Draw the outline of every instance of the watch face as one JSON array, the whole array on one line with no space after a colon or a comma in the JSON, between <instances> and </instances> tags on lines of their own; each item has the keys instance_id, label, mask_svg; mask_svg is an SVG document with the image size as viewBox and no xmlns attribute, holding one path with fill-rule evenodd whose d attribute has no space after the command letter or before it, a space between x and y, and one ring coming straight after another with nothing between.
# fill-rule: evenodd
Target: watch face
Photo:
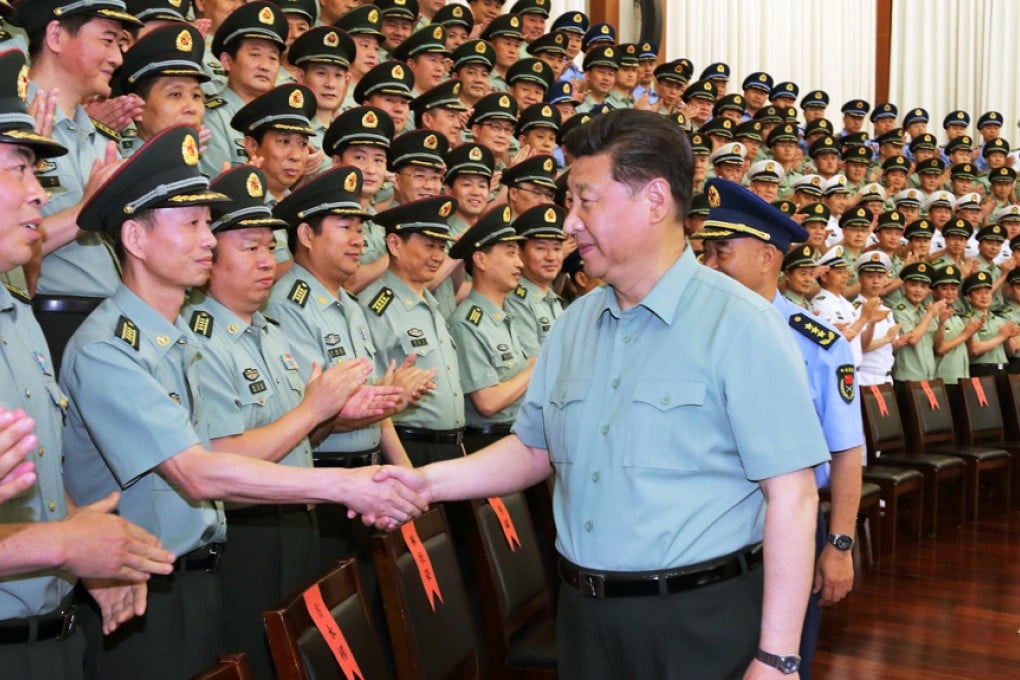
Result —
<instances>
[{"instance_id":1,"label":"watch face","mask_svg":"<svg viewBox=\"0 0 1020 680\"><path fill-rule=\"evenodd\" d=\"M851 549L854 541L849 535L839 535L829 534L829 540L839 551L846 551Z\"/></svg>"},{"instance_id":2,"label":"watch face","mask_svg":"<svg viewBox=\"0 0 1020 680\"><path fill-rule=\"evenodd\" d=\"M792 674L798 671L799 667L799 657L793 656L786 656L780 658L779 670L785 674Z\"/></svg>"}]
</instances>

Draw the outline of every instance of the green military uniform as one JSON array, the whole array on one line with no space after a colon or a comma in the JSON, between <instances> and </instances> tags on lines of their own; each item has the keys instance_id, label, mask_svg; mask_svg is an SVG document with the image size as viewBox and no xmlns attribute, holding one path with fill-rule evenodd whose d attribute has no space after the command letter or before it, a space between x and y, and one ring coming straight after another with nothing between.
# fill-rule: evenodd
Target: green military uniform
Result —
<instances>
[{"instance_id":1,"label":"green military uniform","mask_svg":"<svg viewBox=\"0 0 1020 680\"><path fill-rule=\"evenodd\" d=\"M446 279L432 292L437 302L440 312L445 319L449 320L455 311L457 306L456 297L456 291L454 288L453 276ZM458 238L466 232L470 226L466 222L456 215L452 215L448 220L451 235Z\"/></svg>"},{"instance_id":2,"label":"green military uniform","mask_svg":"<svg viewBox=\"0 0 1020 680\"><path fill-rule=\"evenodd\" d=\"M984 316L984 323L974 336L978 341L985 341L997 337L1002 326L1008 323L1008 319L993 312L983 313L973 308L966 316L967 321ZM971 357L970 361L972 368L976 365L984 365L999 367L1007 362L1005 342L982 354Z\"/></svg>"},{"instance_id":3,"label":"green military uniform","mask_svg":"<svg viewBox=\"0 0 1020 680\"><path fill-rule=\"evenodd\" d=\"M201 168L203 173L210 177L217 177L226 161L232 167L247 163L248 158L243 146L243 134L231 126L232 117L246 104L231 88L224 87L219 95L207 101L203 125L212 132L207 147L201 157Z\"/></svg>"},{"instance_id":4,"label":"green military uniform","mask_svg":"<svg viewBox=\"0 0 1020 680\"><path fill-rule=\"evenodd\" d=\"M936 325L934 321L916 345L905 345L897 350L893 371L894 381L923 380L931 380L935 375L934 335ZM893 307L893 315L896 323L903 324L901 334L907 334L920 324L926 312L926 307L919 305L915 306L905 301Z\"/></svg>"},{"instance_id":5,"label":"green military uniform","mask_svg":"<svg viewBox=\"0 0 1020 680\"><path fill-rule=\"evenodd\" d=\"M202 89L205 95L209 98L218 96L222 91L226 89L227 74L217 56L213 55L212 51L211 42L206 42L202 64L205 71L210 76L210 80L202 84Z\"/></svg>"},{"instance_id":6,"label":"green military uniform","mask_svg":"<svg viewBox=\"0 0 1020 680\"><path fill-rule=\"evenodd\" d=\"M814 308L811 300L788 290L783 291L783 296L792 303L814 313Z\"/></svg>"},{"instance_id":7,"label":"green military uniform","mask_svg":"<svg viewBox=\"0 0 1020 680\"><path fill-rule=\"evenodd\" d=\"M969 378L969 365L967 345L964 343L943 354L936 356L936 368L935 377L941 379L947 384L955 385L962 379ZM964 330L968 320L955 313L942 324L944 341L949 341L959 336Z\"/></svg>"},{"instance_id":8,"label":"green military uniform","mask_svg":"<svg viewBox=\"0 0 1020 680\"><path fill-rule=\"evenodd\" d=\"M544 292L535 284L523 276L516 290L506 297L505 308L514 321L513 325L519 342L527 357L536 356L553 324L563 310L562 300L550 287Z\"/></svg>"}]
</instances>

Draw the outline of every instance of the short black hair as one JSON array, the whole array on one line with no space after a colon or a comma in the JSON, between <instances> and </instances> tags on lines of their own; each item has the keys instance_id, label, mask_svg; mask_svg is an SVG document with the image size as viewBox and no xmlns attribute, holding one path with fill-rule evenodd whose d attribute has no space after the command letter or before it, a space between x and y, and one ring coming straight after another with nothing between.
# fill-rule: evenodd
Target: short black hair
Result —
<instances>
[{"instance_id":1,"label":"short black hair","mask_svg":"<svg viewBox=\"0 0 1020 680\"><path fill-rule=\"evenodd\" d=\"M297 253L297 247L299 243L297 233L299 224L287 229L287 235L288 247L291 253L292 257ZM315 235L321 234L322 226L325 215L315 215L301 221L307 224Z\"/></svg>"},{"instance_id":2,"label":"short black hair","mask_svg":"<svg viewBox=\"0 0 1020 680\"><path fill-rule=\"evenodd\" d=\"M45 40L45 34L49 21L47 24L37 27L27 34L30 61L38 58L41 53ZM87 23L97 17L86 14L74 14L57 20L61 27L65 30L72 36L76 36L82 27Z\"/></svg>"},{"instance_id":3,"label":"short black hair","mask_svg":"<svg viewBox=\"0 0 1020 680\"><path fill-rule=\"evenodd\" d=\"M657 113L631 109L618 109L598 116L569 132L564 140L565 149L574 159L606 153L610 157L613 179L635 190L642 187L655 178L663 178L669 183L677 218L682 220L689 207L693 184L693 156L688 136L674 120Z\"/></svg>"}]
</instances>

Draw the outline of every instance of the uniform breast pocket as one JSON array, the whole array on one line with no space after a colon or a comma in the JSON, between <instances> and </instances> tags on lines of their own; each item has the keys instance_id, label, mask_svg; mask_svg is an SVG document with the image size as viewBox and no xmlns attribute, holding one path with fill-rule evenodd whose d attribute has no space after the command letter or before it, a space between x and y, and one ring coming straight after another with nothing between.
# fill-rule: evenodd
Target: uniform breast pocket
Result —
<instances>
[{"instance_id":1,"label":"uniform breast pocket","mask_svg":"<svg viewBox=\"0 0 1020 680\"><path fill-rule=\"evenodd\" d=\"M553 386L549 399L549 403L545 406L544 423L550 458L553 463L572 463L574 447L569 446L571 433L576 439L580 426L580 418L591 383L590 379L561 380Z\"/></svg>"},{"instance_id":2,"label":"uniform breast pocket","mask_svg":"<svg viewBox=\"0 0 1020 680\"><path fill-rule=\"evenodd\" d=\"M437 349L435 342L432 338L423 335L415 337L404 336L399 340L404 357L413 354L419 357L426 357Z\"/></svg>"},{"instance_id":3,"label":"uniform breast pocket","mask_svg":"<svg viewBox=\"0 0 1020 680\"><path fill-rule=\"evenodd\" d=\"M287 382L286 385L289 386L292 391L294 391L299 399L303 397L305 388L305 385L302 380L299 373L295 371L288 371L286 378Z\"/></svg>"},{"instance_id":4,"label":"uniform breast pocket","mask_svg":"<svg viewBox=\"0 0 1020 680\"><path fill-rule=\"evenodd\" d=\"M56 382L46 383L46 388L55 409L60 415L60 422L66 424L66 417L68 406L68 400Z\"/></svg>"},{"instance_id":5,"label":"uniform breast pocket","mask_svg":"<svg viewBox=\"0 0 1020 680\"><path fill-rule=\"evenodd\" d=\"M245 385L240 386L238 390L238 401L246 418L253 418L261 424L269 424L261 422L260 415L267 409L263 408L275 397L271 379L266 376L260 376L257 380L249 382Z\"/></svg>"},{"instance_id":6,"label":"uniform breast pocket","mask_svg":"<svg viewBox=\"0 0 1020 680\"><path fill-rule=\"evenodd\" d=\"M629 413L625 415L627 429L631 436L622 456L624 467L666 470L691 470L699 468L699 428L704 425L705 384L698 382L672 381L644 381L635 388Z\"/></svg>"}]
</instances>

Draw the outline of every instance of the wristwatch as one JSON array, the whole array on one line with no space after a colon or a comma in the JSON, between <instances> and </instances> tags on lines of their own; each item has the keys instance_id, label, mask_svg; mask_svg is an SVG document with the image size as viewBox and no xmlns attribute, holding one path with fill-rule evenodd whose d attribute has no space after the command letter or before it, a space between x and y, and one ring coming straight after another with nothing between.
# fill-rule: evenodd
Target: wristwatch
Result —
<instances>
[{"instance_id":1,"label":"wristwatch","mask_svg":"<svg viewBox=\"0 0 1020 680\"><path fill-rule=\"evenodd\" d=\"M833 545L838 550L844 552L851 550L855 542L853 537L842 534L835 534L829 533L827 536L827 542Z\"/></svg>"},{"instance_id":2,"label":"wristwatch","mask_svg":"<svg viewBox=\"0 0 1020 680\"><path fill-rule=\"evenodd\" d=\"M755 658L759 661L769 666L778 669L783 675L791 675L799 671L801 659L799 655L777 655L766 652L759 648L756 653Z\"/></svg>"}]
</instances>

